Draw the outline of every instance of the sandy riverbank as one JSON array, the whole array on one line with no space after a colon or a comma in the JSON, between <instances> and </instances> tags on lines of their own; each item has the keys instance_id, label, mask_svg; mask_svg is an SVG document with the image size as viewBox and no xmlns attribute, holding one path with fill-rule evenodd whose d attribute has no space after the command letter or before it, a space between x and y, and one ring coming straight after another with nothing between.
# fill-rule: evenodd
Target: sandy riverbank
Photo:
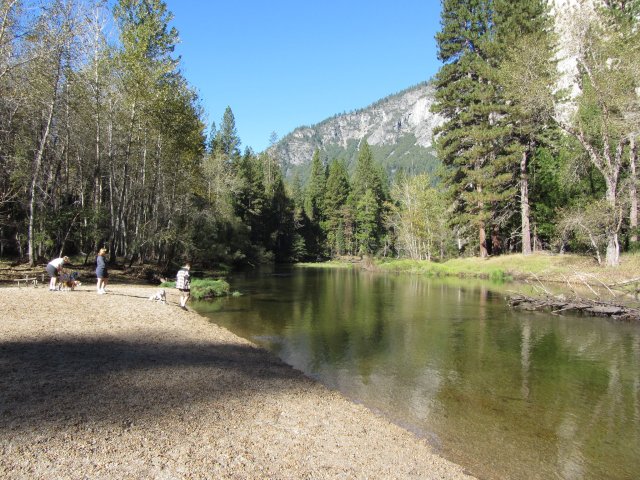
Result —
<instances>
[{"instance_id":1,"label":"sandy riverbank","mask_svg":"<svg viewBox=\"0 0 640 480\"><path fill-rule=\"evenodd\" d=\"M168 291L168 306L146 300L156 290L151 287L115 285L107 295L96 295L93 287L83 287L73 292L49 292L44 288L0 288L0 479L78 479L143 478L164 479L271 478L282 479L387 478L468 479L461 468L439 457L425 441L309 379L265 351L189 311L178 308L176 291Z\"/></svg>"}]
</instances>

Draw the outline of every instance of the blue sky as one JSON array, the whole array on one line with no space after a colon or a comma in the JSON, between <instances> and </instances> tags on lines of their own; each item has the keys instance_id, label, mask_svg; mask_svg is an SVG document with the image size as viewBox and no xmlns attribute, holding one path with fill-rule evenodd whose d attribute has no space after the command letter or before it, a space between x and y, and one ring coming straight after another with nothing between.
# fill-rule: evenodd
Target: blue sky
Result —
<instances>
[{"instance_id":1,"label":"blue sky","mask_svg":"<svg viewBox=\"0 0 640 480\"><path fill-rule=\"evenodd\" d=\"M210 125L213 120L218 127L227 105L232 108L243 150L248 146L258 153L268 146L271 133L275 131L280 139L298 126L315 124L330 116L364 107L384 97L431 78L439 70L434 37L439 28L440 0L353 1L347 0L304 1L282 0L265 1L227 0L164 0L174 16L173 24L179 31L181 41L176 50L182 58L181 68L189 83L198 91Z\"/></svg>"}]
</instances>

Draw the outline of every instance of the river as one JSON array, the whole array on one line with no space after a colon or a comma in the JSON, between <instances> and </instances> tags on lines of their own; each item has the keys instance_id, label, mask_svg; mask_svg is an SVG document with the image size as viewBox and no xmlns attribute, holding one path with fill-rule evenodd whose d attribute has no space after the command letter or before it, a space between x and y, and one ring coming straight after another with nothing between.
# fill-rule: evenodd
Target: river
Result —
<instances>
[{"instance_id":1,"label":"river","mask_svg":"<svg viewBox=\"0 0 640 480\"><path fill-rule=\"evenodd\" d=\"M349 270L296 268L229 279L232 287L244 295L193 304L195 309L233 332L269 349L290 365L425 438L443 456L465 467L471 473L483 479L640 479L640 325L587 317L563 316L513 310L505 304L505 288L478 281L430 279L422 276L378 274Z\"/></svg>"}]
</instances>

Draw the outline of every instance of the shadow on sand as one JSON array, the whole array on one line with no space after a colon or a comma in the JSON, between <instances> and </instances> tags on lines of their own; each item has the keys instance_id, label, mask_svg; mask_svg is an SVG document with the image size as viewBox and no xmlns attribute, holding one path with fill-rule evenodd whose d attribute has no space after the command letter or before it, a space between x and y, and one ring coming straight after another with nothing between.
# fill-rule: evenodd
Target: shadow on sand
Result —
<instances>
[{"instance_id":1,"label":"shadow on sand","mask_svg":"<svg viewBox=\"0 0 640 480\"><path fill-rule=\"evenodd\" d=\"M66 426L91 421L98 422L121 423L135 417L160 415L168 409L177 408L191 402L209 402L213 407L231 397L261 395L272 389L294 388L310 380L266 351L246 345L217 344L208 342L178 343L146 343L141 339L119 340L106 340L93 342L66 340L59 341L11 342L0 343L0 431L43 427L46 423Z\"/></svg>"}]
</instances>

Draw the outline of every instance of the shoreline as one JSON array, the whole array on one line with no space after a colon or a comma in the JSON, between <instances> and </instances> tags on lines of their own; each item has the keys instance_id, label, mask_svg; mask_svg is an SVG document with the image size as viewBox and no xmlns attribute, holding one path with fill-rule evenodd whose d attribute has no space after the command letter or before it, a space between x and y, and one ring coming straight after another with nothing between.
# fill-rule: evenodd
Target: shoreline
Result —
<instances>
[{"instance_id":1,"label":"shoreline","mask_svg":"<svg viewBox=\"0 0 640 480\"><path fill-rule=\"evenodd\" d=\"M96 295L94 285L83 286L72 292L49 292L44 288L0 287L0 393L0 477L5 478L430 478L469 479L463 468L440 457L425 440L295 370L270 353L193 312L179 309L177 291L167 288L167 305L147 300L158 288L116 283L106 295Z\"/></svg>"}]
</instances>

